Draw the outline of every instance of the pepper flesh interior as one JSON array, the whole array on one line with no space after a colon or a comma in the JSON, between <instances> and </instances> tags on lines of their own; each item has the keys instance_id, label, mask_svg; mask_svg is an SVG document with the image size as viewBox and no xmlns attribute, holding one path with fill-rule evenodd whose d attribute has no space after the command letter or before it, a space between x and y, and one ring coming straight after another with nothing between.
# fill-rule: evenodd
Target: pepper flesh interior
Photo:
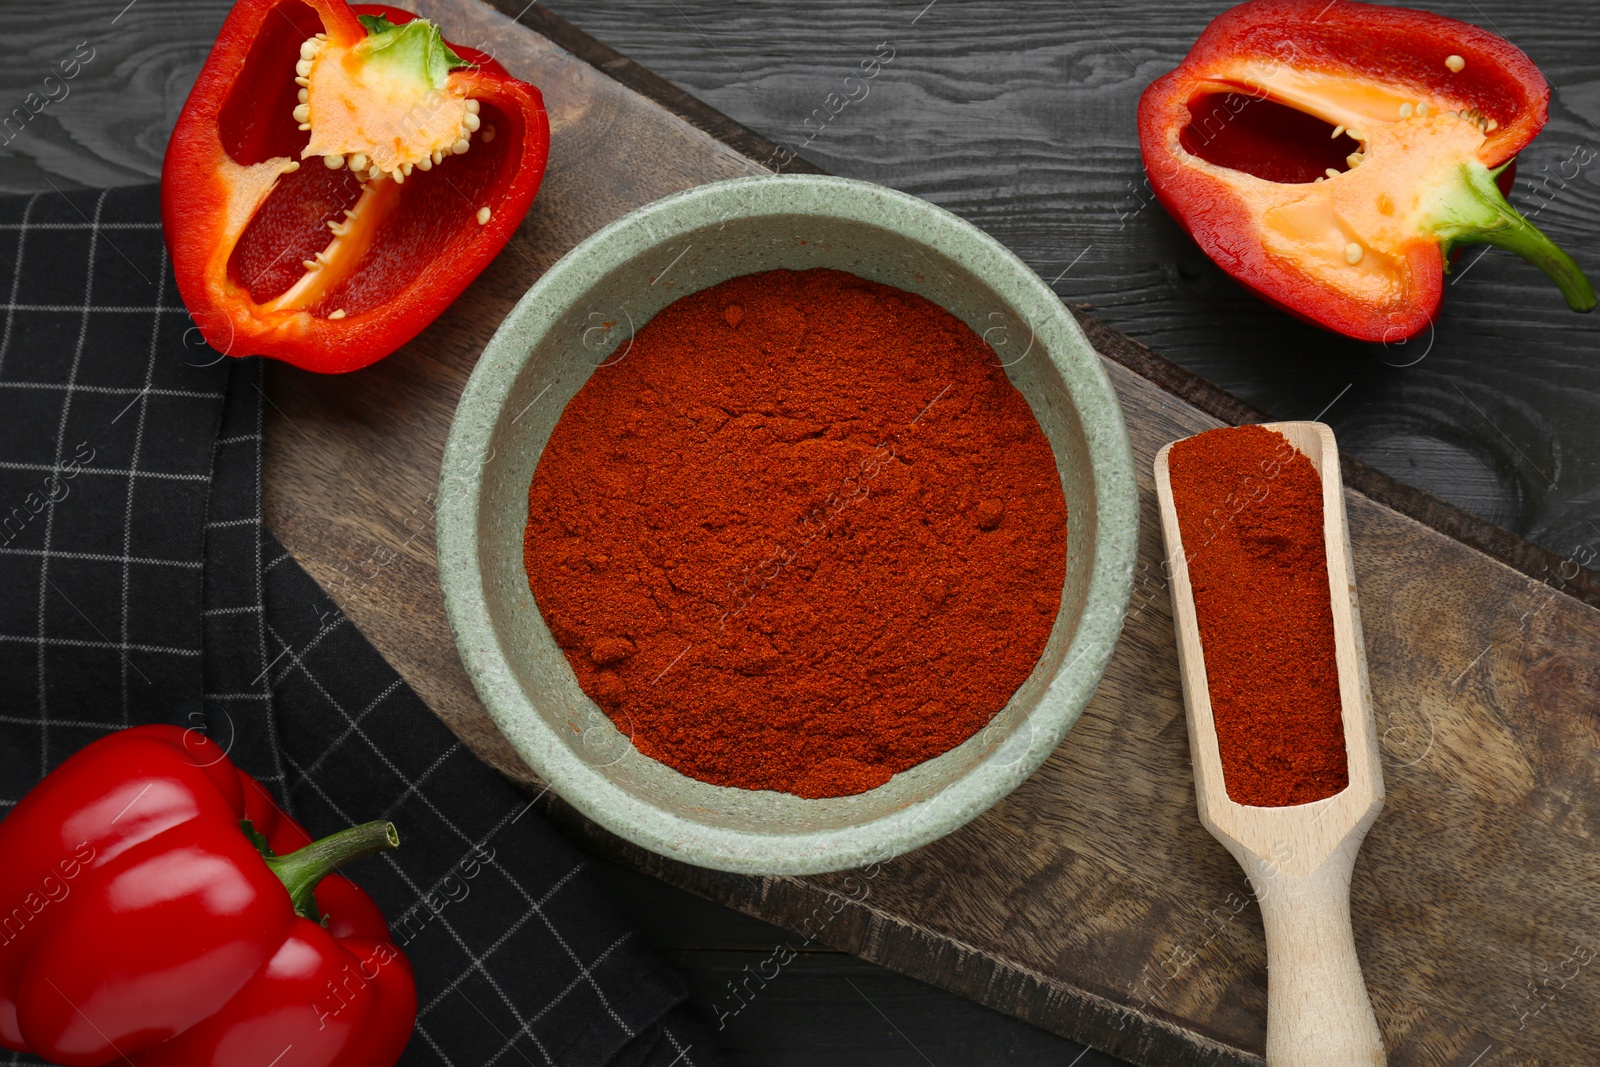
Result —
<instances>
[{"instance_id":1,"label":"pepper flesh interior","mask_svg":"<svg viewBox=\"0 0 1600 1067\"><path fill-rule=\"evenodd\" d=\"M344 220L329 223L333 238L313 259L304 263L305 273L291 286L264 306L264 311L291 311L314 307L350 275L373 242L382 222L398 201L400 188L396 182L385 178L366 182L356 203L344 212Z\"/></svg>"},{"instance_id":2,"label":"pepper flesh interior","mask_svg":"<svg viewBox=\"0 0 1600 1067\"><path fill-rule=\"evenodd\" d=\"M1273 254L1292 260L1353 297L1378 306L1404 301L1409 279L1405 249L1420 233L1430 230L1436 199L1456 193L1452 188L1462 167L1473 160L1485 137L1477 125L1449 113L1374 125L1359 138L1361 158L1350 169L1321 183L1313 183L1295 198L1262 205L1266 245ZM1350 262L1349 246L1358 245L1361 254L1355 263Z\"/></svg>"},{"instance_id":3,"label":"pepper flesh interior","mask_svg":"<svg viewBox=\"0 0 1600 1067\"><path fill-rule=\"evenodd\" d=\"M1516 252L1553 278L1574 310L1594 308L1595 293L1574 262L1510 206L1494 183L1495 174L1479 158L1497 122L1463 101L1425 98L1420 92L1401 85L1377 85L1284 67L1268 79L1222 77L1198 88L1195 99L1214 93L1236 93L1289 106L1326 122L1358 141L1358 150L1347 157L1348 170L1330 169L1323 179L1281 184L1194 157L1198 165L1222 171L1258 219L1268 252L1345 295L1376 307L1405 305L1412 288L1410 255L1420 238L1437 240L1446 258L1458 244L1492 243Z\"/></svg>"},{"instance_id":4,"label":"pepper flesh interior","mask_svg":"<svg viewBox=\"0 0 1600 1067\"><path fill-rule=\"evenodd\" d=\"M364 184L359 199L340 219L328 223L333 239L305 265L305 275L265 306L267 311L297 311L315 306L353 272L399 199L399 187L414 170L425 170L469 149L471 135L479 129L479 104L448 79L451 70L468 65L445 44L437 27L423 18L396 25L381 17L361 16L367 36L345 43L320 32L302 44L294 75L300 90L294 117L311 136L300 157L336 169L348 165L353 176Z\"/></svg>"}]
</instances>

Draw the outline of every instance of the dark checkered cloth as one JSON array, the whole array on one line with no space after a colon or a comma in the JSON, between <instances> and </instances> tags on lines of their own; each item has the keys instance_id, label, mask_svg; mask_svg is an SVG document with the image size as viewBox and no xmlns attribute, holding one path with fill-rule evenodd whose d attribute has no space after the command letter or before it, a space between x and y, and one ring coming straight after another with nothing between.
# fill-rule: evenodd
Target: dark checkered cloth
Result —
<instances>
[{"instance_id":1,"label":"dark checkered cloth","mask_svg":"<svg viewBox=\"0 0 1600 1067\"><path fill-rule=\"evenodd\" d=\"M419 1019L403 1064L705 1065L721 1062L685 1004L685 986L605 903L579 855L512 786L481 763L443 726L261 524L263 378L258 360L225 359L204 345L176 294L160 235L157 190L144 188L0 200L0 580L0 810L7 811L45 774L86 743L124 726L165 721L204 730L274 791L285 808L318 836L375 817L392 819L402 831L402 849L357 862L348 871L381 905L418 975Z\"/></svg>"}]
</instances>

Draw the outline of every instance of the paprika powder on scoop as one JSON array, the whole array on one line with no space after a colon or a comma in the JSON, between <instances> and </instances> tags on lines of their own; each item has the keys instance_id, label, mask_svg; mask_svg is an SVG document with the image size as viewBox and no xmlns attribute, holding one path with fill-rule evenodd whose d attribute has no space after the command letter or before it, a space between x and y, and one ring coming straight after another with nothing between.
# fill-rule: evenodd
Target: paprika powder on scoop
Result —
<instances>
[{"instance_id":1,"label":"paprika powder on scoop","mask_svg":"<svg viewBox=\"0 0 1600 1067\"><path fill-rule=\"evenodd\" d=\"M568 405L542 453L530 487L524 557L534 598L582 686L641 752L704 782L817 798L860 794L981 731L1031 673L1055 624L1065 576L1066 506L1053 453L1031 410L989 347L959 319L926 299L835 270L771 271L734 279L675 301L640 331L622 356L596 370Z\"/></svg>"},{"instance_id":2,"label":"paprika powder on scoop","mask_svg":"<svg viewBox=\"0 0 1600 1067\"><path fill-rule=\"evenodd\" d=\"M1174 444L1167 463L1194 600L1227 795L1240 804L1271 807L1303 804L1333 796L1348 786L1348 774L1325 545L1321 479L1309 459L1278 432L1254 425L1210 431Z\"/></svg>"}]
</instances>

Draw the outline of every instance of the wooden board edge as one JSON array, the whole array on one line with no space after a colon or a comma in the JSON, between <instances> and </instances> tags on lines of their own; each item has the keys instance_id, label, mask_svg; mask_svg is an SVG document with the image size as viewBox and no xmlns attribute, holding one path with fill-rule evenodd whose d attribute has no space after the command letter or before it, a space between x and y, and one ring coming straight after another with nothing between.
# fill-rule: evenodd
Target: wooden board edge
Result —
<instances>
[{"instance_id":1,"label":"wooden board edge","mask_svg":"<svg viewBox=\"0 0 1600 1067\"><path fill-rule=\"evenodd\" d=\"M823 174L827 171L740 123L630 59L538 3L525 4L520 0L484 0L488 5L547 38L580 59L760 165L784 173ZM1554 589L1594 607L1600 607L1600 572L1586 567L1396 479L1347 454L1341 454L1345 485ZM1073 312L1098 351L1169 392L1230 425L1271 421L1267 414L1117 330L1074 308Z\"/></svg>"},{"instance_id":2,"label":"wooden board edge","mask_svg":"<svg viewBox=\"0 0 1600 1067\"><path fill-rule=\"evenodd\" d=\"M1600 607L1600 572L1583 567L1574 560L1537 545L1385 473L1341 451L1341 473L1345 486L1426 526L1467 545L1513 569L1593 607ZM1228 425L1273 422L1269 415L1126 335L1074 308L1074 313L1092 345L1105 356Z\"/></svg>"},{"instance_id":3,"label":"wooden board edge","mask_svg":"<svg viewBox=\"0 0 1600 1067\"><path fill-rule=\"evenodd\" d=\"M538 3L521 0L483 0L487 5L546 38L618 82L655 103L759 165L776 172L818 174L827 173L786 147L761 135L676 86Z\"/></svg>"},{"instance_id":4,"label":"wooden board edge","mask_svg":"<svg viewBox=\"0 0 1600 1067\"><path fill-rule=\"evenodd\" d=\"M554 794L520 786L550 820L586 850L667 883L768 922L776 922L811 941L829 945L1130 1062L1151 1067L1264 1067L1264 1059L1195 1027L1192 1021L1173 1018L1159 1011L1126 1007L1092 990L1053 979L869 906L870 885L855 899L796 878L756 878L687 865L632 844L599 827ZM708 1005L708 1025L715 1031L724 1011L736 1013L743 1004L732 991L720 1001Z\"/></svg>"}]
</instances>

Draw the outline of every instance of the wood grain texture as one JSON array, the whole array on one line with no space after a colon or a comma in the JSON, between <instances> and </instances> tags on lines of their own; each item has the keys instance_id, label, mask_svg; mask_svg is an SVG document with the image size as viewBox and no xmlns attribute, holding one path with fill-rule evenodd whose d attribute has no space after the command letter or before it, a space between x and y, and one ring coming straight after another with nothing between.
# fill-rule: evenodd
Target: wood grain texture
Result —
<instances>
[{"instance_id":1,"label":"wood grain texture","mask_svg":"<svg viewBox=\"0 0 1600 1067\"><path fill-rule=\"evenodd\" d=\"M1600 763L1600 613L1354 492L1347 497L1389 799L1356 868L1352 902L1358 947L1392 1063L1490 1066L1596 1062L1600 988L1593 965L1600 911L1593 895ZM1196 820L1150 480L1145 476L1141 571L1128 627L1096 698L1063 747L1007 801L956 834L885 866L873 877L755 880L674 865L585 826L554 800L552 811L595 847L675 883L1146 1064L1259 1064L1265 1014L1262 930L1237 869ZM1335 423L1343 438L1457 442L1464 455L1500 447L1466 429L1450 378L1420 380L1269 315L1220 281L1154 210L1138 207L1124 185L1136 174L1118 115L1151 72L1175 60L1207 12L1165 4L1017 8L944 2L913 23L910 9L884 14L751 7L775 63L786 64L810 112L826 91L828 64L846 65L894 29L957 12L927 43L928 66L882 85L856 115L889 125L830 126L819 146L857 138L822 163L859 176L865 167L968 214L1017 248L1076 303L1088 302L1226 384L1252 383L1247 400L1283 415L1309 415L1362 372L1348 396L1370 422ZM532 36L462 7L451 35L506 34L496 54L544 87L558 130L549 182L512 246L446 315L405 351L364 373L332 381L274 368L266 498L272 527L407 678L478 753L523 782L529 779L477 706L447 639L433 571L431 487L455 394L502 312L563 249L634 204L689 185L751 170L755 164ZM169 100L168 123L220 17L221 6L142 0L125 14L75 1L14 22L33 77L75 43L54 27L105 28L75 90L98 102L85 116L52 103L8 149L4 179L21 188L154 175L163 124L129 100ZM1543 289L1502 257L1472 268L1452 311L1461 334L1416 366L1479 372L1461 388L1496 418L1536 461L1559 444L1561 485L1592 454L1591 322L1542 320ZM1582 9L1509 10L1493 12L1563 86L1555 139L1572 144L1595 69ZM1113 362L1143 471L1161 444L1219 421ZM1539 219L1579 252L1598 197L1585 171ZM635 5L623 31L648 38L654 15ZM828 33L844 43L801 57L796 42ZM978 69L1000 61L1001 78L985 89Z\"/></svg>"},{"instance_id":2,"label":"wood grain texture","mask_svg":"<svg viewBox=\"0 0 1600 1067\"><path fill-rule=\"evenodd\" d=\"M1123 1067L1124 1063L962 998L740 913L617 864L596 860L593 866L614 901L639 924L646 939L686 976L693 997L707 1010L717 1007L711 1019L718 1047L731 1063L762 1067L828 1067L936 1064L940 1067ZM730 996L729 987L748 982L752 991L741 1002ZM750 975L767 976L759 986Z\"/></svg>"}]
</instances>

